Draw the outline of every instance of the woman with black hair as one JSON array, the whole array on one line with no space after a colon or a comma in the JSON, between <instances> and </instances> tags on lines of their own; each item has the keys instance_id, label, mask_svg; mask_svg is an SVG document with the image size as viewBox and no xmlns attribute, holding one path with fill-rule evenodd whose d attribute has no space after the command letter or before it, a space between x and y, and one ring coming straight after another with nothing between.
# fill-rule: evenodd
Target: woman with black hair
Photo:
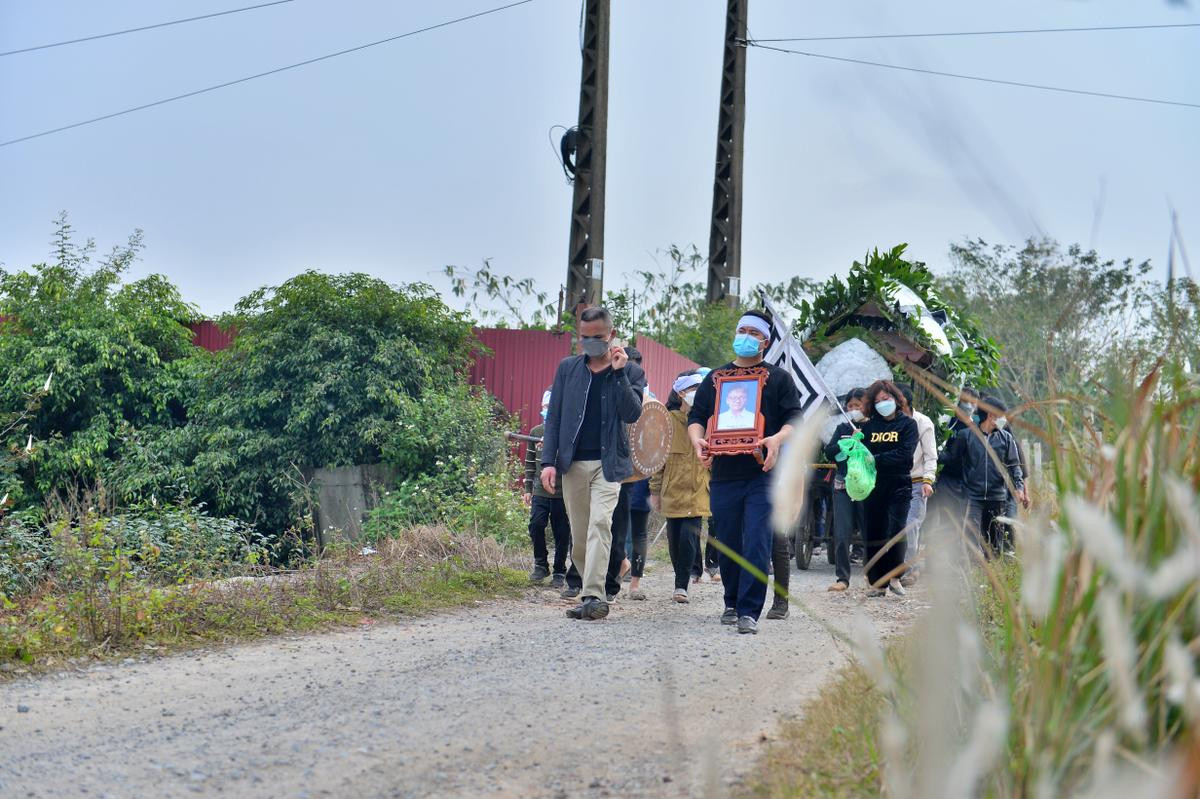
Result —
<instances>
[{"instance_id":1,"label":"woman with black hair","mask_svg":"<svg viewBox=\"0 0 1200 799\"><path fill-rule=\"evenodd\" d=\"M697 456L687 434L688 417L696 390L704 378L690 370L680 374L675 381L668 402L673 428L671 450L664 468L652 477L650 482L651 506L666 519L669 552L675 575L673 599L681 603L688 602L688 586L694 560L700 544L700 534L704 518L709 517L709 472Z\"/></svg>"},{"instance_id":2,"label":"woman with black hair","mask_svg":"<svg viewBox=\"0 0 1200 799\"><path fill-rule=\"evenodd\" d=\"M849 588L851 571L850 560L850 542L855 529L863 530L862 503L850 499L845 487L847 460L837 461L836 457L840 452L839 441L852 435L864 421L862 407L866 389L854 388L846 396L844 408L849 419L838 426L824 450L826 459L837 464L837 472L833 484L833 544L836 581L827 589L833 592L843 592Z\"/></svg>"},{"instance_id":3,"label":"woman with black hair","mask_svg":"<svg viewBox=\"0 0 1200 799\"><path fill-rule=\"evenodd\" d=\"M868 596L883 596L889 588L898 595L906 594L898 579L903 568L906 551L905 531L912 493L911 472L919 435L916 422L907 414L908 404L902 392L891 380L879 380L868 387L862 409L868 420L863 424L864 444L875 458L876 482L873 491L863 502L867 564Z\"/></svg>"}]
</instances>

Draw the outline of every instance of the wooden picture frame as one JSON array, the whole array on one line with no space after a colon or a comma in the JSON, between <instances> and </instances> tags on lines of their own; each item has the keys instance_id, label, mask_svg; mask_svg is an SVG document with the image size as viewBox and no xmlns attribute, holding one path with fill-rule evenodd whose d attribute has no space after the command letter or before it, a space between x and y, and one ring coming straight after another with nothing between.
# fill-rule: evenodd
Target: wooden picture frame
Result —
<instances>
[{"instance_id":1,"label":"wooden picture frame","mask_svg":"<svg viewBox=\"0 0 1200 799\"><path fill-rule=\"evenodd\" d=\"M709 453L714 456L735 455L753 455L760 463L764 461L760 441L764 437L765 419L762 412L762 398L769 372L765 367L756 367L727 369L714 372L714 409L708 423L706 434Z\"/></svg>"}]
</instances>

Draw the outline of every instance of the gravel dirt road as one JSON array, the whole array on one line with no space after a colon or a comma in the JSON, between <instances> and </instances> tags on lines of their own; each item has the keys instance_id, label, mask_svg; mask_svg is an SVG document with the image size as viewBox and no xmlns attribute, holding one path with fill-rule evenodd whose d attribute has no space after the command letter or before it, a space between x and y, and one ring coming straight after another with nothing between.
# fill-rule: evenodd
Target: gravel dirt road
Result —
<instances>
[{"instance_id":1,"label":"gravel dirt road","mask_svg":"<svg viewBox=\"0 0 1200 799\"><path fill-rule=\"evenodd\" d=\"M690 605L671 603L669 567L660 563L645 579L649 602L617 601L607 621L573 622L562 613L569 604L550 591L532 590L523 600L490 602L423 619L310 636L278 638L247 645L14 681L0 685L0 797L171 797L175 796L368 797L473 796L552 797L723 795L755 765L759 751L780 720L794 716L846 659L846 649L798 608L784 621L762 621L758 636L741 635L717 622L723 605L719 584L695 585ZM813 571L792 573L792 590L827 621L844 630L862 609L883 636L900 631L921 608L920 596L865 601L860 587L842 596L825 593L833 568L814 559Z\"/></svg>"}]
</instances>

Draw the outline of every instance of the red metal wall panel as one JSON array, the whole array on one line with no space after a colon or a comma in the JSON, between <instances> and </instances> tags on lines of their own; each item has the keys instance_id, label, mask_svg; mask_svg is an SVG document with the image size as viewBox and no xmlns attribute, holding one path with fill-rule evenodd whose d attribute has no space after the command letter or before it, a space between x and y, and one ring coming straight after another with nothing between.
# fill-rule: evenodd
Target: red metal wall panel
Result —
<instances>
[{"instance_id":1,"label":"red metal wall panel","mask_svg":"<svg viewBox=\"0 0 1200 799\"><path fill-rule=\"evenodd\" d=\"M231 346L235 335L235 331L222 329L214 322L210 320L203 320L187 324L193 335L193 344L212 352L223 350Z\"/></svg>"},{"instance_id":2,"label":"red metal wall panel","mask_svg":"<svg viewBox=\"0 0 1200 799\"><path fill-rule=\"evenodd\" d=\"M541 421L539 416L542 395L552 382L558 363L571 352L571 337L567 334L556 334L551 331L499 329L475 329L475 336L492 354L478 354L470 370L469 379L472 384L482 386L498 398L509 412L521 416L521 432L527 432Z\"/></svg>"},{"instance_id":3,"label":"red metal wall panel","mask_svg":"<svg viewBox=\"0 0 1200 799\"><path fill-rule=\"evenodd\" d=\"M651 339L640 335L637 339L637 347L643 356L643 367L646 372L648 385L658 399L665 403L670 393L672 384L679 373L697 368L698 364Z\"/></svg>"}]
</instances>

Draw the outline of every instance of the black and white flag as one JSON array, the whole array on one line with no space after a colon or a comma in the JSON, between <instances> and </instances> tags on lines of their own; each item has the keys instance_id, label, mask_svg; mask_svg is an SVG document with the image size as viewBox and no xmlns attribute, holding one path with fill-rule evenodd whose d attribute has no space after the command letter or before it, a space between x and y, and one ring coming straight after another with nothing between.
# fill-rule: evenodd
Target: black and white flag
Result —
<instances>
[{"instance_id":1,"label":"black and white flag","mask_svg":"<svg viewBox=\"0 0 1200 799\"><path fill-rule=\"evenodd\" d=\"M760 293L761 300L772 321L768 349L764 358L766 362L784 369L791 375L798 389L801 399L803 417L807 420L815 413L832 410L841 413L841 406L836 397L805 352L799 341L794 338L787 323L777 311L766 293ZM825 406L827 402L831 404L831 408Z\"/></svg>"}]
</instances>

